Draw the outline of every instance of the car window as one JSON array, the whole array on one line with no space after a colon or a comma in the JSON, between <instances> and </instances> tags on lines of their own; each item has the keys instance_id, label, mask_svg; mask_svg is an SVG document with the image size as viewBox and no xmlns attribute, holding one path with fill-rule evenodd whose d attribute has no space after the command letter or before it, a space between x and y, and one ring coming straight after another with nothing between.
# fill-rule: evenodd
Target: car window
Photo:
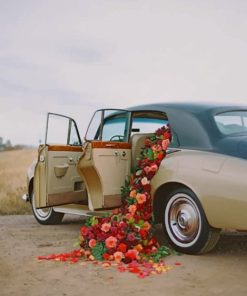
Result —
<instances>
[{"instance_id":1,"label":"car window","mask_svg":"<svg viewBox=\"0 0 247 296\"><path fill-rule=\"evenodd\" d=\"M104 120L102 130L102 141L121 141L119 142L127 141L128 131L128 112L118 112L110 110L106 110L104 113Z\"/></svg>"},{"instance_id":2,"label":"car window","mask_svg":"<svg viewBox=\"0 0 247 296\"><path fill-rule=\"evenodd\" d=\"M55 144L64 145L81 145L81 142L79 134L75 123L73 119L62 115L52 113L48 113L45 143L51 145L57 145Z\"/></svg>"},{"instance_id":3,"label":"car window","mask_svg":"<svg viewBox=\"0 0 247 296\"><path fill-rule=\"evenodd\" d=\"M158 129L163 126L167 126L169 123L168 117L167 117L166 113L162 112L152 111L143 111L141 112L135 112L132 117L132 119L131 136L137 133L153 133ZM175 148L179 147L179 140L177 135L171 128L172 134L172 140L169 146L171 148Z\"/></svg>"},{"instance_id":4,"label":"car window","mask_svg":"<svg viewBox=\"0 0 247 296\"><path fill-rule=\"evenodd\" d=\"M215 121L220 132L226 135L228 135L238 133L247 133L247 111L229 111L231 112L226 112L215 115Z\"/></svg>"},{"instance_id":5,"label":"car window","mask_svg":"<svg viewBox=\"0 0 247 296\"><path fill-rule=\"evenodd\" d=\"M132 119L131 135L135 134L136 133L153 133L159 128L163 126L168 124L168 120L165 114L160 112L137 112L133 114Z\"/></svg>"},{"instance_id":6,"label":"car window","mask_svg":"<svg viewBox=\"0 0 247 296\"><path fill-rule=\"evenodd\" d=\"M95 112L89 124L86 134L85 138L88 140L95 140L99 139L100 134L100 130L103 111L101 110L99 110Z\"/></svg>"},{"instance_id":7,"label":"car window","mask_svg":"<svg viewBox=\"0 0 247 296\"><path fill-rule=\"evenodd\" d=\"M122 110L108 109L110 110L98 110L94 115L90 123L88 130L86 134L86 139L89 140L112 141L116 141L121 142L128 141L128 136L129 124L130 112Z\"/></svg>"}]
</instances>

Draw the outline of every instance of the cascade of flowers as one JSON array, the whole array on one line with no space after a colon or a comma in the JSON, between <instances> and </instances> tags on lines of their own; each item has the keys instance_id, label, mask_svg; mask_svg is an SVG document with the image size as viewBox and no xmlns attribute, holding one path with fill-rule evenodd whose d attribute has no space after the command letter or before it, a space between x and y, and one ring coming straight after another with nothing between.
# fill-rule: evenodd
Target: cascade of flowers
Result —
<instances>
[{"instance_id":1,"label":"cascade of flowers","mask_svg":"<svg viewBox=\"0 0 247 296\"><path fill-rule=\"evenodd\" d=\"M123 271L127 270L131 272L138 273L139 277L144 277L153 273L159 273L168 269L161 260L163 257L168 255L170 251L167 247L159 245L151 230L152 214L152 208L151 187L150 182L156 173L162 161L166 155L166 151L171 139L171 134L169 126L158 129L154 135L145 139L145 143L137 162L137 167L131 177L121 189L122 195L122 207L109 213L103 217L90 217L81 228L80 233L80 248L70 253L38 257L39 260L51 260L76 262L82 257L95 262L103 261L105 266L111 265L111 262L117 263L119 271Z\"/></svg>"}]
</instances>

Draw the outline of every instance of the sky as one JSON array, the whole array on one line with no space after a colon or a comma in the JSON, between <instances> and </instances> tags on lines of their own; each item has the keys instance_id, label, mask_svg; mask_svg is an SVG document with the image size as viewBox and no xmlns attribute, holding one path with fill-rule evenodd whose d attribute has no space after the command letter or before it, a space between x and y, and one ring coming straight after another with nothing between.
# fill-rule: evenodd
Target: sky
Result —
<instances>
[{"instance_id":1,"label":"sky","mask_svg":"<svg viewBox=\"0 0 247 296\"><path fill-rule=\"evenodd\" d=\"M243 0L90 0L21 0L0 0L0 137L11 140L12 144L24 144L37 146L44 138L45 125L47 112L55 112L71 116L76 119L82 138L94 110L101 108L123 108L144 103L184 101L235 103L247 103L247 1Z\"/></svg>"}]
</instances>

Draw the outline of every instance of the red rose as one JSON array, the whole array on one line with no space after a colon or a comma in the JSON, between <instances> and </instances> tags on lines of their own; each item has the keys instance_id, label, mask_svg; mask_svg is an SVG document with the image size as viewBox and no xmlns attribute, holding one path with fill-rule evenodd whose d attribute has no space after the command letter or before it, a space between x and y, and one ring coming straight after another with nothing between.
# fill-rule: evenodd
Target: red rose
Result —
<instances>
[{"instance_id":1,"label":"red rose","mask_svg":"<svg viewBox=\"0 0 247 296\"><path fill-rule=\"evenodd\" d=\"M118 251L122 251L120 252L125 253L127 250L127 245L123 243L120 243L118 247Z\"/></svg>"}]
</instances>

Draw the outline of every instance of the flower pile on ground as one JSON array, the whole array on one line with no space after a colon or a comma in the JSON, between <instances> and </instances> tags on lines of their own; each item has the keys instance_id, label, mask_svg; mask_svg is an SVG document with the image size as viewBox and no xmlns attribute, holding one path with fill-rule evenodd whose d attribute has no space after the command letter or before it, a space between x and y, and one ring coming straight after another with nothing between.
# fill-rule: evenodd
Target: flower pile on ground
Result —
<instances>
[{"instance_id":1,"label":"flower pile on ground","mask_svg":"<svg viewBox=\"0 0 247 296\"><path fill-rule=\"evenodd\" d=\"M118 264L118 268L120 272L127 271L137 273L139 277L144 277L151 274L164 272L169 269L161 259L170 254L170 250L164 246L160 246L153 234L151 230L152 214L152 203L150 182L156 173L162 161L166 155L166 151L171 139L171 135L169 127L162 127L156 131L153 136L146 138L145 143L137 163L137 167L131 177L122 188L122 207L102 217L90 217L81 228L80 233L80 249L66 254L53 255L39 257L39 259L76 262L82 257L94 262L103 261L103 266L107 267L112 265L112 263Z\"/></svg>"}]
</instances>

